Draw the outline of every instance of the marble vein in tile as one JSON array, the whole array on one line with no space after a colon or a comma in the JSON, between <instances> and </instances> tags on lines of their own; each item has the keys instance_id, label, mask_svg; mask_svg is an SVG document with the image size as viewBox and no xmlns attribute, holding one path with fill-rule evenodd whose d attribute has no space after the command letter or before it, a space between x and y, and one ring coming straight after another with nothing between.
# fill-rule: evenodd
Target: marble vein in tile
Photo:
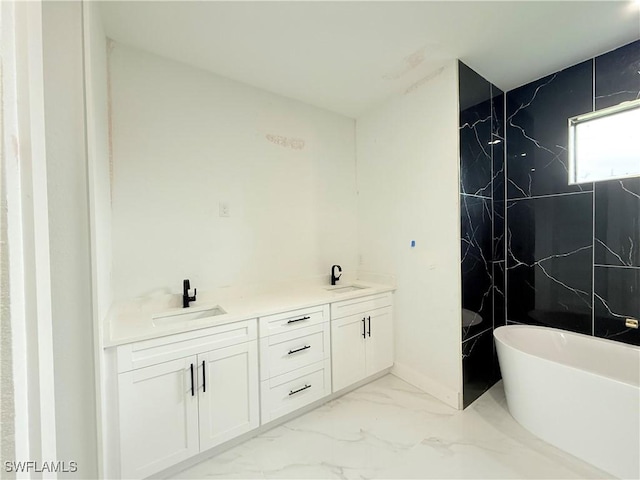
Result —
<instances>
[{"instance_id":1,"label":"marble vein in tile","mask_svg":"<svg viewBox=\"0 0 640 480\"><path fill-rule=\"evenodd\" d=\"M507 195L508 199L592 190L590 185L568 185L567 126L567 118L592 110L592 62L586 61L506 93L507 119L507 142L506 147L507 169Z\"/></svg>"},{"instance_id":2,"label":"marble vein in tile","mask_svg":"<svg viewBox=\"0 0 640 480\"><path fill-rule=\"evenodd\" d=\"M615 266L640 267L640 251L638 247L640 243L640 178L631 178L627 179L597 182L595 190L595 263Z\"/></svg>"},{"instance_id":3,"label":"marble vein in tile","mask_svg":"<svg viewBox=\"0 0 640 480\"><path fill-rule=\"evenodd\" d=\"M219 455L182 472L174 478L309 478L369 479L378 478L607 478L601 471L541 441L522 428L508 413L501 382L494 386L464 411L456 411L390 374L315 410L264 433Z\"/></svg>"}]
</instances>

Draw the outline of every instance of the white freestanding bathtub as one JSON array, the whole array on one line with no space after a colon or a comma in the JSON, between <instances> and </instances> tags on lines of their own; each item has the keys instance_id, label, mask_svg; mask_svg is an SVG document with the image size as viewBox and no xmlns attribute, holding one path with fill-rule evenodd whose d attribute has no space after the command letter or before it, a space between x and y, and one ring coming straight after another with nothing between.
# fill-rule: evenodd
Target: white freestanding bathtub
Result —
<instances>
[{"instance_id":1,"label":"white freestanding bathtub","mask_svg":"<svg viewBox=\"0 0 640 480\"><path fill-rule=\"evenodd\" d=\"M494 333L508 407L513 417L524 427L540 438L619 478L640 479L640 348L612 341L551 328L519 325L498 327Z\"/></svg>"}]
</instances>

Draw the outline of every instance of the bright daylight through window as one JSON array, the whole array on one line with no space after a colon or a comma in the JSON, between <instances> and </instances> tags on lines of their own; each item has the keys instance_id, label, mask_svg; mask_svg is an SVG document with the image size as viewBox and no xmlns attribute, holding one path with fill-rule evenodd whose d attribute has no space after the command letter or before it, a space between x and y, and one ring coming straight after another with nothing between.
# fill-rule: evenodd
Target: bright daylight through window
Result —
<instances>
[{"instance_id":1,"label":"bright daylight through window","mask_svg":"<svg viewBox=\"0 0 640 480\"><path fill-rule=\"evenodd\" d=\"M569 119L569 183L572 184L640 176L640 100L625 102L615 106L575 117Z\"/></svg>"}]
</instances>

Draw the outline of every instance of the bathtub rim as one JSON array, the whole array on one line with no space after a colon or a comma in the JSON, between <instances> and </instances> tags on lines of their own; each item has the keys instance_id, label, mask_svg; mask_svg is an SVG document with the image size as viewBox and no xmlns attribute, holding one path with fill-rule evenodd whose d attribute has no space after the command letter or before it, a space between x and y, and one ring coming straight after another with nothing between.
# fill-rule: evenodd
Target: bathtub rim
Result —
<instances>
[{"instance_id":1,"label":"bathtub rim","mask_svg":"<svg viewBox=\"0 0 640 480\"><path fill-rule=\"evenodd\" d=\"M640 389L640 374L637 383L632 383L619 378L605 375L586 368L580 368L561 361L557 361L519 349L500 338L498 331L504 328L514 329L521 329L542 330L577 336L586 337L593 341L603 342L609 345L614 345L618 348L627 348L637 351L640 357L640 347L633 345L602 338L562 329L535 325L514 324L510 325L502 325L494 329L493 334L494 340L501 343L504 346L514 350L522 354L545 362L551 364L559 365L566 368L581 372L634 388Z\"/></svg>"}]
</instances>

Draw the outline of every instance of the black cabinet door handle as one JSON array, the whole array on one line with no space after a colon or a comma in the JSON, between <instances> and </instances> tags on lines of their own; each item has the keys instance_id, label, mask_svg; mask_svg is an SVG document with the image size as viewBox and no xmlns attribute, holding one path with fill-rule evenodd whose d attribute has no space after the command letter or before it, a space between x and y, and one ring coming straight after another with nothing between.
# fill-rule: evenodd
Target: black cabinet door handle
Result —
<instances>
[{"instance_id":1,"label":"black cabinet door handle","mask_svg":"<svg viewBox=\"0 0 640 480\"><path fill-rule=\"evenodd\" d=\"M192 362L190 366L191 384L191 393L193 397L195 395L194 382L194 366Z\"/></svg>"},{"instance_id":2,"label":"black cabinet door handle","mask_svg":"<svg viewBox=\"0 0 640 480\"><path fill-rule=\"evenodd\" d=\"M293 323L310 319L312 317L306 316L301 318L289 320L288 319L287 324L289 324Z\"/></svg>"},{"instance_id":3,"label":"black cabinet door handle","mask_svg":"<svg viewBox=\"0 0 640 480\"><path fill-rule=\"evenodd\" d=\"M368 316L369 327L368 332L368 336L371 337L371 316Z\"/></svg>"},{"instance_id":4,"label":"black cabinet door handle","mask_svg":"<svg viewBox=\"0 0 640 480\"><path fill-rule=\"evenodd\" d=\"M363 317L362 321L363 325L363 330L362 335L366 340L366 319Z\"/></svg>"},{"instance_id":5,"label":"black cabinet door handle","mask_svg":"<svg viewBox=\"0 0 640 480\"><path fill-rule=\"evenodd\" d=\"M299 389L294 391L290 391L288 395L290 396L303 391L309 388L311 388L311 384L305 384L305 386Z\"/></svg>"},{"instance_id":6,"label":"black cabinet door handle","mask_svg":"<svg viewBox=\"0 0 640 480\"><path fill-rule=\"evenodd\" d=\"M294 350L290 350L288 353L288 355L289 355L302 351L306 350L312 347L310 345L306 345L302 347Z\"/></svg>"},{"instance_id":7,"label":"black cabinet door handle","mask_svg":"<svg viewBox=\"0 0 640 480\"><path fill-rule=\"evenodd\" d=\"M205 360L202 361L203 375L203 393L206 392L206 367Z\"/></svg>"}]
</instances>

